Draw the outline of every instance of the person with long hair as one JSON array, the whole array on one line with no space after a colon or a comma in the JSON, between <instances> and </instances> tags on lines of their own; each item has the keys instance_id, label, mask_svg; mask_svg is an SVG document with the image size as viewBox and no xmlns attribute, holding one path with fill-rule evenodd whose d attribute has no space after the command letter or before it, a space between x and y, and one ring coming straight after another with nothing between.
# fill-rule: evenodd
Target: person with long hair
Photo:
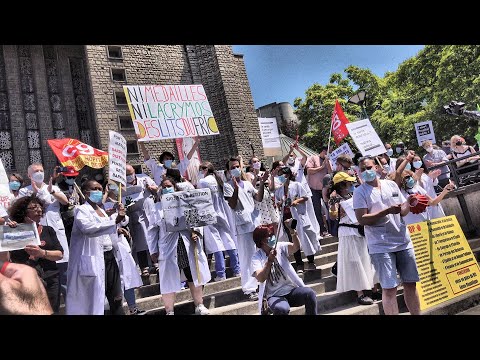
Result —
<instances>
[{"instance_id":1,"label":"person with long hair","mask_svg":"<svg viewBox=\"0 0 480 360\"><path fill-rule=\"evenodd\" d=\"M11 227L17 227L17 224L28 223L34 223L37 228L41 243L40 245L27 245L24 249L11 251L10 256L11 262L28 265L36 269L39 276L44 282L50 304L54 312L58 312L60 304L60 295L59 272L56 262L63 258L63 249L57 238L56 232L52 227L39 225L44 213L45 203L34 195L20 198L13 202L9 209L9 214L10 220L7 224Z\"/></svg>"},{"instance_id":2,"label":"person with long hair","mask_svg":"<svg viewBox=\"0 0 480 360\"><path fill-rule=\"evenodd\" d=\"M226 279L225 266L225 261L223 251L227 251L230 258L230 266L233 271L233 276L240 276L240 270L238 254L236 249L235 236L233 231L235 224L229 215L230 210L223 194L223 181L215 171L214 166L209 162L205 161L199 166L198 181L197 186L199 189L206 188L210 189L213 204L217 217L217 222L212 225L208 225L204 227L205 250L207 254L213 253L215 258L215 268L216 274L215 281L220 281Z\"/></svg>"}]
</instances>

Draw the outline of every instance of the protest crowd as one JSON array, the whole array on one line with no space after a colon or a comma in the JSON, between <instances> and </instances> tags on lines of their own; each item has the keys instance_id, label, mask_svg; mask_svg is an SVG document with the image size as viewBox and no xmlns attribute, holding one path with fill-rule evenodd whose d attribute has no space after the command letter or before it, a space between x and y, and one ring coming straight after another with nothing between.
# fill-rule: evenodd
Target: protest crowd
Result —
<instances>
[{"instance_id":1,"label":"protest crowd","mask_svg":"<svg viewBox=\"0 0 480 360\"><path fill-rule=\"evenodd\" d=\"M315 269L314 256L322 250L320 242L324 237L337 236L339 241L336 271L338 292L356 291L358 304L367 305L382 300L385 314L398 314L397 288L402 282L406 306L411 314L421 313L417 285L419 274L407 225L444 216L441 201L445 195L456 187L445 162L477 152L461 137L455 134L450 141L444 141L442 149L426 139L422 144L424 155L408 149L405 144L381 144L385 151L374 156L342 153L333 158L330 146L322 146L319 154L307 156L295 141L284 159L269 164L254 156L246 158L240 155L229 158L223 169L214 168L217 159L193 160L202 138L195 137L191 148L180 162L172 152L153 154L139 141L148 174L136 173L132 165L125 164L125 186L107 177L108 169L104 168L103 176L83 177L74 166L60 166L46 170L41 163L31 163L26 174L8 173L11 201L8 208L1 208L0 224L13 229L24 224L34 224L41 244L1 253L2 275L9 263L24 264L34 268L43 285L53 313L58 313L63 299L66 314L103 315L108 302L108 314L123 315L124 298L128 305L128 314L138 315L146 312L136 304L134 291L152 274L158 273L160 291L167 315L175 315L175 293L189 288L195 305L194 314L206 315L210 312L203 303L203 288L209 282L221 282L227 279L225 256L228 256L233 277L240 277L245 301L258 301L259 311L287 315L291 307L304 305L306 315L317 315L315 292L304 284L300 274ZM174 216L169 202L178 200L181 194L198 194L198 201L188 200L197 210L184 213L183 217ZM206 197L209 219L199 226L200 206ZM410 211L419 194L425 201L425 212ZM478 166L478 156L459 162L456 167ZM210 264L212 257L215 263L215 277L211 277ZM289 255L295 259L294 266L290 263Z\"/></svg>"}]
</instances>

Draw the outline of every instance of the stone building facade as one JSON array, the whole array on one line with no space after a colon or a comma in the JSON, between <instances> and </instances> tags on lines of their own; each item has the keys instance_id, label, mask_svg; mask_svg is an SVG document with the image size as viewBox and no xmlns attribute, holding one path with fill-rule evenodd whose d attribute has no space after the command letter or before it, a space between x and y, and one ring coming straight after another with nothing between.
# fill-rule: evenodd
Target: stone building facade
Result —
<instances>
[{"instance_id":1,"label":"stone building facade","mask_svg":"<svg viewBox=\"0 0 480 360\"><path fill-rule=\"evenodd\" d=\"M290 103L286 102L277 103L275 102L260 107L256 109L257 117L270 118L275 117L280 131L284 134L291 137L295 137L296 130L300 124L300 121L295 113L293 108Z\"/></svg>"},{"instance_id":2,"label":"stone building facade","mask_svg":"<svg viewBox=\"0 0 480 360\"><path fill-rule=\"evenodd\" d=\"M54 45L2 45L0 49L0 156L7 171L16 171L24 175L29 164L33 162L42 162L48 172L58 163L47 143L48 138L74 138L104 150L108 150L108 131L113 130L123 134L127 140L129 162L137 167L143 163L143 157L139 153L135 135L123 91L122 85L203 84L221 135L202 137L200 145L201 157L222 168L229 157L238 154L249 156L253 144L257 154L262 155L262 147L257 118L242 56L233 53L229 45L88 45L84 46ZM165 149L177 153L174 139L147 143L150 154L156 157Z\"/></svg>"}]
</instances>

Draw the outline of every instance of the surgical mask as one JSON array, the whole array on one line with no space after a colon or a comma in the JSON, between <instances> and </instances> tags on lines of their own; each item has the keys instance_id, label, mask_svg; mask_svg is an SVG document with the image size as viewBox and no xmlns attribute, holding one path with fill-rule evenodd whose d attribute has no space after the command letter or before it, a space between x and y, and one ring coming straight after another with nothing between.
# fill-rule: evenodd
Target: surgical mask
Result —
<instances>
[{"instance_id":1,"label":"surgical mask","mask_svg":"<svg viewBox=\"0 0 480 360\"><path fill-rule=\"evenodd\" d=\"M409 189L413 188L415 184L415 180L411 177L410 177L406 180L405 184L408 189Z\"/></svg>"},{"instance_id":2,"label":"surgical mask","mask_svg":"<svg viewBox=\"0 0 480 360\"><path fill-rule=\"evenodd\" d=\"M118 185L114 184L109 184L108 186L110 191L114 192L118 192Z\"/></svg>"},{"instance_id":3,"label":"surgical mask","mask_svg":"<svg viewBox=\"0 0 480 360\"><path fill-rule=\"evenodd\" d=\"M390 173L390 166L388 165L383 165L384 169L387 173L387 174Z\"/></svg>"},{"instance_id":4,"label":"surgical mask","mask_svg":"<svg viewBox=\"0 0 480 360\"><path fill-rule=\"evenodd\" d=\"M413 166L415 169L419 169L422 165L422 161L415 161L413 162Z\"/></svg>"},{"instance_id":5,"label":"surgical mask","mask_svg":"<svg viewBox=\"0 0 480 360\"><path fill-rule=\"evenodd\" d=\"M405 170L411 170L411 164L409 163L408 162L405 168Z\"/></svg>"},{"instance_id":6,"label":"surgical mask","mask_svg":"<svg viewBox=\"0 0 480 360\"><path fill-rule=\"evenodd\" d=\"M240 168L233 168L235 169L231 169L230 172L232 176L232 177L239 178L241 176L241 172Z\"/></svg>"},{"instance_id":7,"label":"surgical mask","mask_svg":"<svg viewBox=\"0 0 480 360\"><path fill-rule=\"evenodd\" d=\"M366 182L370 182L376 179L376 174L375 170L366 170L360 175L362 175L362 179Z\"/></svg>"},{"instance_id":8,"label":"surgical mask","mask_svg":"<svg viewBox=\"0 0 480 360\"><path fill-rule=\"evenodd\" d=\"M97 204L101 202L103 197L102 191L98 190L91 190L90 193L89 197L90 201Z\"/></svg>"},{"instance_id":9,"label":"surgical mask","mask_svg":"<svg viewBox=\"0 0 480 360\"><path fill-rule=\"evenodd\" d=\"M402 153L403 149L404 148L399 147L395 147L397 148L395 149L397 154L398 154Z\"/></svg>"},{"instance_id":10,"label":"surgical mask","mask_svg":"<svg viewBox=\"0 0 480 360\"><path fill-rule=\"evenodd\" d=\"M276 177L279 183L280 182L282 184L284 184L285 183L287 179L286 179L285 175L280 175L282 176L278 176Z\"/></svg>"},{"instance_id":11,"label":"surgical mask","mask_svg":"<svg viewBox=\"0 0 480 360\"><path fill-rule=\"evenodd\" d=\"M429 148L428 146L425 150L430 153L431 152L433 151L433 147L431 145Z\"/></svg>"},{"instance_id":12,"label":"surgical mask","mask_svg":"<svg viewBox=\"0 0 480 360\"><path fill-rule=\"evenodd\" d=\"M393 154L393 149L389 148L391 149L388 149L386 153L387 155L387 156L391 157Z\"/></svg>"},{"instance_id":13,"label":"surgical mask","mask_svg":"<svg viewBox=\"0 0 480 360\"><path fill-rule=\"evenodd\" d=\"M162 190L162 194L167 194L174 193L174 189L173 187L169 187L167 188L163 188Z\"/></svg>"},{"instance_id":14,"label":"surgical mask","mask_svg":"<svg viewBox=\"0 0 480 360\"><path fill-rule=\"evenodd\" d=\"M197 180L204 179L205 176L204 175L203 171L199 171L198 175L197 176Z\"/></svg>"},{"instance_id":15,"label":"surgical mask","mask_svg":"<svg viewBox=\"0 0 480 360\"><path fill-rule=\"evenodd\" d=\"M133 175L127 175L126 178L127 183L132 183L135 179L135 174L131 174Z\"/></svg>"},{"instance_id":16,"label":"surgical mask","mask_svg":"<svg viewBox=\"0 0 480 360\"><path fill-rule=\"evenodd\" d=\"M65 182L69 185L73 185L75 182L75 178L65 178Z\"/></svg>"},{"instance_id":17,"label":"surgical mask","mask_svg":"<svg viewBox=\"0 0 480 360\"><path fill-rule=\"evenodd\" d=\"M268 239L268 243L267 243L269 247L273 248L275 246L276 242L276 237L277 236L273 235Z\"/></svg>"},{"instance_id":18,"label":"surgical mask","mask_svg":"<svg viewBox=\"0 0 480 360\"><path fill-rule=\"evenodd\" d=\"M36 183L43 183L44 179L44 172L36 172L32 174L32 180Z\"/></svg>"},{"instance_id":19,"label":"surgical mask","mask_svg":"<svg viewBox=\"0 0 480 360\"><path fill-rule=\"evenodd\" d=\"M253 163L253 169L259 170L261 167L261 163L259 162L255 162L257 163Z\"/></svg>"},{"instance_id":20,"label":"surgical mask","mask_svg":"<svg viewBox=\"0 0 480 360\"><path fill-rule=\"evenodd\" d=\"M165 159L164 164L166 168L171 168L173 161L174 160L166 160Z\"/></svg>"},{"instance_id":21,"label":"surgical mask","mask_svg":"<svg viewBox=\"0 0 480 360\"><path fill-rule=\"evenodd\" d=\"M9 182L9 185L10 189L15 191L19 189L21 185L19 181L13 181Z\"/></svg>"},{"instance_id":22,"label":"surgical mask","mask_svg":"<svg viewBox=\"0 0 480 360\"><path fill-rule=\"evenodd\" d=\"M289 164L293 165L295 161L295 158L291 156L290 158L289 156L288 163Z\"/></svg>"}]
</instances>

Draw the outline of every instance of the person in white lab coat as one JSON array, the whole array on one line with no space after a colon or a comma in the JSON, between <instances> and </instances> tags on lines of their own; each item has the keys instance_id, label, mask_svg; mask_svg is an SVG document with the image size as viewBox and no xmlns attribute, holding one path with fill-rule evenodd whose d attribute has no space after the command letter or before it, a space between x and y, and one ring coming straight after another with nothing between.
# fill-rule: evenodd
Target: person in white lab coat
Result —
<instances>
[{"instance_id":1,"label":"person in white lab coat","mask_svg":"<svg viewBox=\"0 0 480 360\"><path fill-rule=\"evenodd\" d=\"M31 185L24 187L19 190L18 197L29 196L35 194L46 203L47 209L39 224L52 227L55 231L57 238L63 249L63 259L56 261L59 272L60 282L60 290L65 299L66 296L67 277L66 277L69 258L69 247L64 225L60 213L60 205L64 205L68 204L68 199L58 186L52 184L53 179L51 177L47 186L44 181L44 169L42 164L38 163L33 163L28 168L28 176L31 180Z\"/></svg>"},{"instance_id":2,"label":"person in white lab coat","mask_svg":"<svg viewBox=\"0 0 480 360\"><path fill-rule=\"evenodd\" d=\"M181 290L181 281L187 280L195 306L195 314L200 315L208 315L209 311L203 304L203 286L211 280L211 277L206 256L203 250L202 242L200 238L200 233L195 229L185 230L174 232L167 232L161 202L155 203L155 209L149 229L149 235L147 239L152 260L159 263L159 276L160 290L165 306L166 315L174 315L175 293ZM172 193L176 191L175 184L173 180L167 178L161 182L162 190L162 194Z\"/></svg>"},{"instance_id":3,"label":"person in white lab coat","mask_svg":"<svg viewBox=\"0 0 480 360\"><path fill-rule=\"evenodd\" d=\"M119 238L117 234L119 225L125 218L125 210L123 205L119 203L117 213L109 217L99 205L102 201L102 187L96 180L88 180L82 186L82 192L86 197L86 203L76 208L71 240L71 257L68 269L68 277L66 311L68 315L74 314L83 315L104 315L104 300L107 296L111 313L117 315L124 315L122 304L122 291L120 275L122 264L118 265L122 260L118 248Z\"/></svg>"}]
</instances>

